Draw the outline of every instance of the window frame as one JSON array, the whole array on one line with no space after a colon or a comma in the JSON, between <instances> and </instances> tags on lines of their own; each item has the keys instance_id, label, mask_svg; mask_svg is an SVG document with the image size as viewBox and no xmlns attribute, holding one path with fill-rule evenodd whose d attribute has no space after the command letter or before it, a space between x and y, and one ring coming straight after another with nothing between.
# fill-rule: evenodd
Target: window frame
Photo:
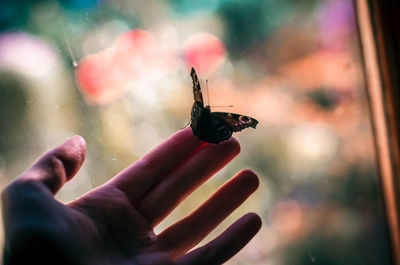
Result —
<instances>
[{"instance_id":1,"label":"window frame","mask_svg":"<svg viewBox=\"0 0 400 265\"><path fill-rule=\"evenodd\" d=\"M400 2L396 0L354 0L355 4L364 62L364 71L372 123L379 175L380 190L384 208L393 264L400 265L400 178L400 79L400 19L396 14L400 9Z\"/></svg>"}]
</instances>

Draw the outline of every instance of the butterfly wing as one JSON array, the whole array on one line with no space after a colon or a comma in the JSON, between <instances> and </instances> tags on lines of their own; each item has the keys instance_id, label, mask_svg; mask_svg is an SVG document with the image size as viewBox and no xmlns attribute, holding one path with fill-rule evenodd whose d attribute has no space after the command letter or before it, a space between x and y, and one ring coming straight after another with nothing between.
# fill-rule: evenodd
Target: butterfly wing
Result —
<instances>
[{"instance_id":1,"label":"butterfly wing","mask_svg":"<svg viewBox=\"0 0 400 265\"><path fill-rule=\"evenodd\" d=\"M230 126L232 131L237 132L249 127L251 127L255 129L258 123L256 119L246 116L238 114L231 113L217 112L213 112L212 111L211 116L224 120Z\"/></svg>"},{"instance_id":2,"label":"butterfly wing","mask_svg":"<svg viewBox=\"0 0 400 265\"><path fill-rule=\"evenodd\" d=\"M193 83L193 93L195 102L199 102L202 108L204 107L203 99L202 94L202 93L199 80L195 71L193 67L191 70L190 76L192 77Z\"/></svg>"},{"instance_id":3,"label":"butterfly wing","mask_svg":"<svg viewBox=\"0 0 400 265\"><path fill-rule=\"evenodd\" d=\"M213 143L217 144L222 141L226 140L230 138L233 132L229 123L222 119L210 113L209 109L205 108L199 109L196 105L199 102L195 102L193 109L197 111L192 112L192 121L191 125L193 133L197 137L201 140L209 143ZM196 114L200 109L200 114Z\"/></svg>"},{"instance_id":4,"label":"butterfly wing","mask_svg":"<svg viewBox=\"0 0 400 265\"><path fill-rule=\"evenodd\" d=\"M258 121L253 118L246 116L237 114L218 112L211 112L209 106L204 107L204 105L200 83L193 67L190 74L193 81L193 88L194 102L191 113L191 127L194 135L203 141L210 143L215 143L217 144L222 141L229 139L233 132L237 132L249 127L256 128Z\"/></svg>"}]
</instances>

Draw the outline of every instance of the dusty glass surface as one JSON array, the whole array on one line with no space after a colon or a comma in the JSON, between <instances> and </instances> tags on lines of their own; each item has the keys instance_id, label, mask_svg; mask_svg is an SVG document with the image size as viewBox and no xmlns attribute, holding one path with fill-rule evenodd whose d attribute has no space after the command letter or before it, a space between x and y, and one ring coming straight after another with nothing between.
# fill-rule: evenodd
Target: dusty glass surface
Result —
<instances>
[{"instance_id":1,"label":"dusty glass surface","mask_svg":"<svg viewBox=\"0 0 400 265\"><path fill-rule=\"evenodd\" d=\"M193 98L189 68L195 67L204 88L208 82L210 106L234 105L231 107L211 107L216 110L247 114L259 120L257 130L247 129L235 135L241 143L242 151L236 159L191 196L158 227L159 231L188 213L203 201L221 184L242 168L251 168L260 175L261 185L257 193L205 240L209 240L240 216L249 211L259 212L263 220L262 230L249 244L227 264L364 264L388 264L388 250L378 194L374 153L354 11L351 0L294 0L274 1L270 0L142 1L115 0L57 1L3 1L0 7L0 183L2 188L24 170L38 155L72 135L79 134L86 139L88 147L87 159L79 174L61 190L57 197L60 201L68 201L103 183L176 131L188 125Z\"/></svg>"}]
</instances>

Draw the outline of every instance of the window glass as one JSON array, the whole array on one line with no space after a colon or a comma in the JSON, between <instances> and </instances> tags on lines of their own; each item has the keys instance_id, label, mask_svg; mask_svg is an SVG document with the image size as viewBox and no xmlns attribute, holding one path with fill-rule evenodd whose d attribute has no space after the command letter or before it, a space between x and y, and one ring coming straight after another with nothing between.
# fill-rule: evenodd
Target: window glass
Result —
<instances>
[{"instance_id":1,"label":"window glass","mask_svg":"<svg viewBox=\"0 0 400 265\"><path fill-rule=\"evenodd\" d=\"M158 227L159 231L188 213L208 197L220 185L241 169L250 168L260 175L261 185L256 194L204 241L209 240L246 212L255 211L263 217L263 228L249 244L227 264L388 264L388 248L385 237L383 211L380 207L372 136L353 3L349 0L248 0L158 1L121 0L5 1L0 6L0 183L3 188L40 154L72 135L79 134L86 139L88 147L86 163L78 175L61 190L57 199L67 202L103 183L176 131L188 125L193 101L190 67L195 67L204 91L209 91L205 100L212 110L246 114L260 121L256 129L247 129L235 135L241 143L242 153L230 164L191 196Z\"/></svg>"}]
</instances>

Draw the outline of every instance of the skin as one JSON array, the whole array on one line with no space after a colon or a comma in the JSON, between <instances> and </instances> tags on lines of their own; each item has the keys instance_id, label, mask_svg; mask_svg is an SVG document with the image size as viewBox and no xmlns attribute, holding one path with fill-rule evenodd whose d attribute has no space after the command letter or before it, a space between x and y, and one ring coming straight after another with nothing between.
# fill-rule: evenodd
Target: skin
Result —
<instances>
[{"instance_id":1,"label":"skin","mask_svg":"<svg viewBox=\"0 0 400 265\"><path fill-rule=\"evenodd\" d=\"M259 184L257 175L249 170L243 170L218 189L209 199L187 216L158 234L152 230L188 195L229 162L240 152L240 144L233 137L217 145L204 143L193 136L190 128L186 128L178 132L106 183L68 204L63 204L53 198L55 193L77 173L84 161L86 149L85 141L79 136L75 136L41 156L35 164L10 184L3 192L2 196L5 237L5 249L4 256L5 264L84 264L95 265L112 264L125 265L129 264L152 265L221 264L229 259L248 243L261 227L261 219L256 213L249 213L238 220L216 238L204 246L191 250L195 246L256 190Z\"/></svg>"}]
</instances>

